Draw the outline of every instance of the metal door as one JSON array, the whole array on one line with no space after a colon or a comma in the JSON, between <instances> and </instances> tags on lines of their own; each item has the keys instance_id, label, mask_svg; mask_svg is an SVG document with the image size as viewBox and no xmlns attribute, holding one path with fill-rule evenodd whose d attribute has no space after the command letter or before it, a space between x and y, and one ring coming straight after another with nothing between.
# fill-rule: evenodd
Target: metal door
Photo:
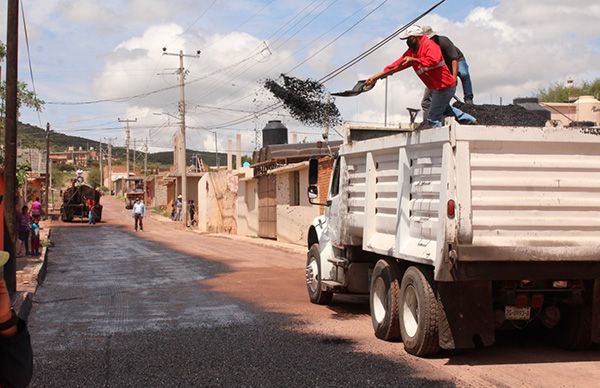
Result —
<instances>
[{"instance_id":1,"label":"metal door","mask_svg":"<svg viewBox=\"0 0 600 388\"><path fill-rule=\"evenodd\" d=\"M276 175L266 175L258 178L258 189L259 211L258 215L259 227L259 237L268 238L276 239L277 235L277 214L276 191Z\"/></svg>"}]
</instances>

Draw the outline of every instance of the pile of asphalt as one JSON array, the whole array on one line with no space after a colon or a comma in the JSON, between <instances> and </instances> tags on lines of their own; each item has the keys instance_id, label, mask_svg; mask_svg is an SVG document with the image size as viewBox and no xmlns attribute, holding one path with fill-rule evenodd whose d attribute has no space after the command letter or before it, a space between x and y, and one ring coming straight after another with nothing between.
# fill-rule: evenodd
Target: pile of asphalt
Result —
<instances>
[{"instance_id":1,"label":"pile of asphalt","mask_svg":"<svg viewBox=\"0 0 600 388\"><path fill-rule=\"evenodd\" d=\"M535 127L541 127L545 126L547 119L544 115L537 112L528 110L518 105L491 105L487 104L481 105L467 104L456 102L453 105L459 109L475 117L478 125L495 126L512 126Z\"/></svg>"}]
</instances>

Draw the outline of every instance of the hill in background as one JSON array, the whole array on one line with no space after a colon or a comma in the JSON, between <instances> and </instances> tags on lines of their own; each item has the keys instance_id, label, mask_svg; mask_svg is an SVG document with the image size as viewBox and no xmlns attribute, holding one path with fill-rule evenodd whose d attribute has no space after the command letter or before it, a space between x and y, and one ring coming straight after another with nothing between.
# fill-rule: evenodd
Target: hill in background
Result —
<instances>
[{"instance_id":1,"label":"hill in background","mask_svg":"<svg viewBox=\"0 0 600 388\"><path fill-rule=\"evenodd\" d=\"M51 132L50 137L50 148L52 152L66 151L70 146L77 150L81 147L83 149L88 149L92 147L97 150L100 147L98 141L76 136L72 136L56 132ZM18 123L18 130L17 143L19 148L32 148L44 150L46 146L45 139L45 130L33 125L22 123ZM148 163L159 164L165 166L172 164L173 158L173 152L168 152L148 153ZM187 163L191 163L195 155L199 156L207 165L216 165L215 153L197 151L188 149L186 152ZM112 146L112 153L114 159L124 159L126 150L124 147ZM226 153L218 153L219 165L226 165ZM4 139L4 129L0 127L0 136ZM138 160L143 160L142 153L138 151Z\"/></svg>"}]
</instances>

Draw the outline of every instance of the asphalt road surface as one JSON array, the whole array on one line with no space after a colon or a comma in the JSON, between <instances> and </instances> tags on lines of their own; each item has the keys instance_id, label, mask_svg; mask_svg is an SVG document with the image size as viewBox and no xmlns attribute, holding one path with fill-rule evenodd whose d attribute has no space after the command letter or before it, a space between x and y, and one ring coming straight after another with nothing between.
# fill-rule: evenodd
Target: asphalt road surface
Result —
<instances>
[{"instance_id":1,"label":"asphalt road surface","mask_svg":"<svg viewBox=\"0 0 600 388\"><path fill-rule=\"evenodd\" d=\"M147 221L145 232L133 232L128 214L121 210L121 204L105 203L104 221L95 227L82 224L55 224L51 236L56 246L50 251L47 279L36 294L30 324L35 356L33 387L112 386L302 386L452 386L457 382L446 374L409 360L399 361L356 349L351 335L306 332L303 327L310 324L310 316L285 312L270 304L294 295L286 295L288 288L303 290L303 256L215 237L206 237L179 229L171 223ZM299 312L313 309L302 294ZM244 298L226 290L237 290ZM281 290L273 284L286 285Z\"/></svg>"},{"instance_id":2,"label":"asphalt road surface","mask_svg":"<svg viewBox=\"0 0 600 388\"><path fill-rule=\"evenodd\" d=\"M134 232L130 214L116 200L106 199L102 223L96 226L54 223L52 240L57 244L50 252L47 278L35 297L30 322L35 358L33 387L48 386L403 386L596 386L600 380L600 353L597 349L587 352L565 352L530 333L518 333L500 337L496 346L427 359L418 359L405 353L401 343L389 343L374 338L369 315L368 300L363 297L336 296L330 307L309 304L304 281L305 255L284 250L264 247L251 242L201 235L188 231L169 221L146 218L144 232Z\"/></svg>"}]
</instances>

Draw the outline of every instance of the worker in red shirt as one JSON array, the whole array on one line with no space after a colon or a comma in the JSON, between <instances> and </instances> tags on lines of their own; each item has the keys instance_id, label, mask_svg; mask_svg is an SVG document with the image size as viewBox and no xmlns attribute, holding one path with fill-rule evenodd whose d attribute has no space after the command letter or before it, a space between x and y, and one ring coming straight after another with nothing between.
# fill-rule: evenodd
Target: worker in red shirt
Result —
<instances>
[{"instance_id":1,"label":"worker in red shirt","mask_svg":"<svg viewBox=\"0 0 600 388\"><path fill-rule=\"evenodd\" d=\"M94 199L89 197L86 201L86 205L88 209L88 224L95 224L95 206L96 204Z\"/></svg>"},{"instance_id":2,"label":"worker in red shirt","mask_svg":"<svg viewBox=\"0 0 600 388\"><path fill-rule=\"evenodd\" d=\"M432 99L429 111L424 119L425 127L438 127L443 125L444 114L451 115L456 115L458 120L474 123L475 118L459 110L451 110L450 101L455 94L457 82L446 66L440 47L425 35L421 27L413 25L401 33L400 38L407 41L408 49L399 59L384 68L384 70L370 77L366 82L366 86L373 84L378 80L408 68L412 67L425 86L432 91Z\"/></svg>"}]
</instances>

